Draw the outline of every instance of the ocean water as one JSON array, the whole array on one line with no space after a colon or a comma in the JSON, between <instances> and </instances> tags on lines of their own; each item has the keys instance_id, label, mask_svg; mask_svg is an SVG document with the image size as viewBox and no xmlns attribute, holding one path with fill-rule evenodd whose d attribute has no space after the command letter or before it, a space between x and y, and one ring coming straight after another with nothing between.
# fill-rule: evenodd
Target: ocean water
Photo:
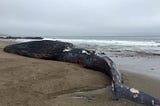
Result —
<instances>
[{"instance_id":1,"label":"ocean water","mask_svg":"<svg viewBox=\"0 0 160 106\"><path fill-rule=\"evenodd\" d=\"M160 55L160 36L56 36L52 37L47 37L43 39L46 40L57 40L61 41L70 42L74 44L78 47L85 48L97 51L98 52L108 53L109 52L122 52L138 53L142 53L154 55Z\"/></svg>"}]
</instances>

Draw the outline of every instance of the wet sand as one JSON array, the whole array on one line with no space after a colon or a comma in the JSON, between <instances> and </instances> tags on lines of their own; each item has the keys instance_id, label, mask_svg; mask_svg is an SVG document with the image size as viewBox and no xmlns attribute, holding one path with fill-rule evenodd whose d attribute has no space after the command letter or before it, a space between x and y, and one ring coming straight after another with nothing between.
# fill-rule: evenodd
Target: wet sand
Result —
<instances>
[{"instance_id":1,"label":"wet sand","mask_svg":"<svg viewBox=\"0 0 160 106\"><path fill-rule=\"evenodd\" d=\"M99 72L94 71L86 69L74 64L47 60L35 59L16 55L3 52L3 49L6 45L14 43L12 42L8 42L0 41L0 106L138 106L138 105L127 100L121 99L118 101L113 100L110 92L106 91L105 87L110 84L110 79L105 75ZM159 80L150 78L150 77L124 71L121 71L125 84L137 88L155 96L160 98L160 93L159 88L160 90ZM132 67L129 68L132 69Z\"/></svg>"}]
</instances>

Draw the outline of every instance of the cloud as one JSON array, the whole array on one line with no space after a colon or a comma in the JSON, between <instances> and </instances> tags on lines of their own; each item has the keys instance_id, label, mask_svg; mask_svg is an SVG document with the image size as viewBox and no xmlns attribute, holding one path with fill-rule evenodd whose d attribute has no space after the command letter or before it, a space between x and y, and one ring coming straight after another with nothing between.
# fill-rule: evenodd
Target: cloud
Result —
<instances>
[{"instance_id":1,"label":"cloud","mask_svg":"<svg viewBox=\"0 0 160 106\"><path fill-rule=\"evenodd\" d=\"M99 0L101 1L93 0L5 0L0 2L0 33L5 33L19 35L37 35L41 34L52 35L54 34L57 35L106 35L110 34L114 35L119 34L123 35L124 34L130 34L134 33L139 34L159 34L160 32L158 29L160 28L160 5L159 7L160 1L158 0L151 1L149 0Z\"/></svg>"}]
</instances>

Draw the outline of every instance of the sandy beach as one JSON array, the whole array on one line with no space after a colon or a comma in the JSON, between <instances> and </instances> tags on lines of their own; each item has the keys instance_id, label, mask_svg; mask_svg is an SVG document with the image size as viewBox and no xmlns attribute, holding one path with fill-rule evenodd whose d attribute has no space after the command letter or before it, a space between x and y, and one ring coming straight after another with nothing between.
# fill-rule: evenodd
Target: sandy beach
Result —
<instances>
[{"instance_id":1,"label":"sandy beach","mask_svg":"<svg viewBox=\"0 0 160 106\"><path fill-rule=\"evenodd\" d=\"M69 63L47 60L35 59L16 55L3 52L3 48L7 45L14 43L12 42L0 41L0 106L140 106L134 103L127 100L121 99L117 101L113 100L110 92L106 91L105 87L110 84L110 80L107 76L102 73L83 68L78 65ZM160 98L160 80L155 78L155 79L150 77L126 71L121 70L122 75L125 84L136 88L152 95L156 97ZM130 71L133 67L129 67Z\"/></svg>"}]
</instances>

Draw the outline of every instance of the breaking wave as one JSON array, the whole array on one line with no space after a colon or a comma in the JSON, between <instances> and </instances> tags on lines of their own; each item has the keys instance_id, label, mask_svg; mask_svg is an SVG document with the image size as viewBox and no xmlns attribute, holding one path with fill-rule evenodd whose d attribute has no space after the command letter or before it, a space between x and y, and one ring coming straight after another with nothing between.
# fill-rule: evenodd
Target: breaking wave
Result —
<instances>
[{"instance_id":1,"label":"breaking wave","mask_svg":"<svg viewBox=\"0 0 160 106\"><path fill-rule=\"evenodd\" d=\"M99 45L105 45L103 46L108 45L116 45L119 46L117 45L124 46L154 46L155 47L160 46L160 42L150 41L132 41L118 40L95 40L81 39L55 39L45 38L42 40L57 40L61 41L70 42L76 44L85 44L96 45L94 44Z\"/></svg>"}]
</instances>

